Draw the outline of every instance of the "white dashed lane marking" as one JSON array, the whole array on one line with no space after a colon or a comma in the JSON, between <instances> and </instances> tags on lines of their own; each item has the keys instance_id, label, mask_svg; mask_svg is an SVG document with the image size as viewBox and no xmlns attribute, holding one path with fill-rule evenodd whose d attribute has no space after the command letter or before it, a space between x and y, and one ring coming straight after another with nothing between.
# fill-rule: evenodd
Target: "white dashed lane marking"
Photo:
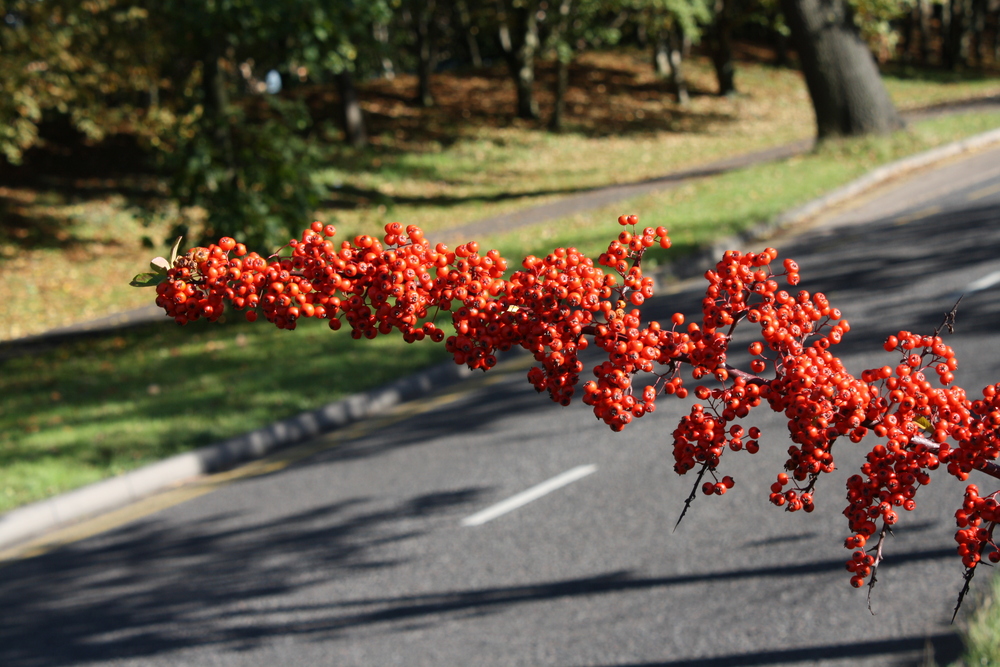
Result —
<instances>
[{"instance_id":1,"label":"white dashed lane marking","mask_svg":"<svg viewBox=\"0 0 1000 667\"><path fill-rule=\"evenodd\" d=\"M593 473L597 470L597 466L592 464L578 466L472 515L462 520L461 525L466 526L475 526L480 525L527 504L543 496Z\"/></svg>"}]
</instances>

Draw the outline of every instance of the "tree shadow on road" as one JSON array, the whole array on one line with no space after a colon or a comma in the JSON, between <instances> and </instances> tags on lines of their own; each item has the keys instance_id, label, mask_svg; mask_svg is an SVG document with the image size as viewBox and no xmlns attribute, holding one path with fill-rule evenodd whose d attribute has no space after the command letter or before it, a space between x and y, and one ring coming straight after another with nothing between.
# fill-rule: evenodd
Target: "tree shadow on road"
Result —
<instances>
[{"instance_id":1,"label":"tree shadow on road","mask_svg":"<svg viewBox=\"0 0 1000 667\"><path fill-rule=\"evenodd\" d=\"M389 508L368 498L358 497L246 526L239 524L242 512L221 513L175 527L155 517L43 556L11 563L3 568L0 592L5 619L0 629L0 665L23 666L71 664L103 659L147 657L189 646L235 644L244 648L269 637L300 632L295 623L273 619L262 625L252 619L262 611L249 609L308 587L330 583L353 572L392 567L406 559L393 546L421 534L427 518L463 511L487 489L467 488L416 496Z\"/></svg>"},{"instance_id":2,"label":"tree shadow on road","mask_svg":"<svg viewBox=\"0 0 1000 667\"><path fill-rule=\"evenodd\" d=\"M791 663L868 658L883 656L894 665L924 665L928 656L935 658L937 664L949 664L960 657L962 646L961 640L956 634L943 633L927 636L916 635L903 638L836 644L816 645L803 647L732 654L707 658L673 660L660 662L626 663L614 663L614 667L743 667L775 665ZM900 654L917 655L909 659L899 659Z\"/></svg>"},{"instance_id":3,"label":"tree shadow on road","mask_svg":"<svg viewBox=\"0 0 1000 667\"><path fill-rule=\"evenodd\" d=\"M996 205L954 207L915 221L901 223L898 217L877 221L869 225L833 229L826 232L806 236L782 250L782 255L795 257L800 248L812 253L807 266L801 266L803 289L826 292L849 320L853 304L878 298L878 317L866 318L871 323L854 328L836 349L842 353L862 352L876 337L879 347L886 336L903 328L926 335L943 326L944 316L965 293L957 312L956 332L961 335L995 335L1000 324L1000 289L970 290L969 282L958 277L959 272L981 265L976 277L996 270L1000 249L1000 231ZM921 294L904 299L897 298L919 282Z\"/></svg>"},{"instance_id":4,"label":"tree shadow on road","mask_svg":"<svg viewBox=\"0 0 1000 667\"><path fill-rule=\"evenodd\" d=\"M355 498L247 527L226 526L239 516L220 514L176 528L154 519L33 559L14 563L4 568L0 594L6 620L0 630L0 663L12 667L73 664L99 660L148 658L184 649L209 647L214 651L247 651L278 637L331 641L359 629L433 626L457 618L509 611L527 605L561 599L627 594L716 581L773 578L788 580L844 569L840 559L658 577L639 576L630 571L610 571L600 575L510 586L447 590L439 592L328 600L329 584L359 571L400 566L397 545L422 533L413 518L456 514L479 497L483 489L461 489L446 493L418 496L389 509L372 509L370 498ZM806 659L822 647L808 647L665 665L775 664ZM921 647L916 637L830 646L834 654L849 657L901 653ZM896 554L886 560L897 563L951 558L952 548ZM933 640L947 647L950 635L941 635Z\"/></svg>"}]
</instances>

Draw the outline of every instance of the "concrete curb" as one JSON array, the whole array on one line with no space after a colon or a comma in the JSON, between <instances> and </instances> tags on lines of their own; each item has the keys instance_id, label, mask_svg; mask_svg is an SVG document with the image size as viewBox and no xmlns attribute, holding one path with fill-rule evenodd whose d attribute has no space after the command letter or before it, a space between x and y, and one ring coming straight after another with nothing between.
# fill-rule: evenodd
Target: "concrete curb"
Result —
<instances>
[{"instance_id":1,"label":"concrete curb","mask_svg":"<svg viewBox=\"0 0 1000 667\"><path fill-rule=\"evenodd\" d=\"M843 203L888 181L919 169L958 155L987 147L1000 142L1000 128L999 128L884 165L855 180L803 205L794 208L741 234L724 238L685 257L680 258L660 269L656 278L661 280L670 278L683 279L701 275L707 270L713 269L725 250L742 248L748 244L765 239L782 230L811 218L832 207Z\"/></svg>"},{"instance_id":2,"label":"concrete curb","mask_svg":"<svg viewBox=\"0 0 1000 667\"><path fill-rule=\"evenodd\" d=\"M361 420L387 413L393 407L464 379L473 373L469 368L449 361L367 392L361 393L201 449L177 455L128 473L10 511L0 517L0 549L12 546L48 531L92 515L116 509L171 486L198 476L218 472L247 461L260 458L278 449L297 444Z\"/></svg>"},{"instance_id":3,"label":"concrete curb","mask_svg":"<svg viewBox=\"0 0 1000 667\"><path fill-rule=\"evenodd\" d=\"M450 361L364 393L358 394L213 445L175 456L137 470L10 511L0 517L0 549L16 545L51 530L95 514L112 510L191 478L224 470L246 461L262 457L278 449L300 443L358 421L383 414L399 404L469 377L473 371ZM795 208L739 236L730 237L666 267L660 275L685 278L697 275L712 267L724 250L764 238L901 175L948 158L1000 142L1000 128L885 165L858 179L802 206Z\"/></svg>"}]
</instances>

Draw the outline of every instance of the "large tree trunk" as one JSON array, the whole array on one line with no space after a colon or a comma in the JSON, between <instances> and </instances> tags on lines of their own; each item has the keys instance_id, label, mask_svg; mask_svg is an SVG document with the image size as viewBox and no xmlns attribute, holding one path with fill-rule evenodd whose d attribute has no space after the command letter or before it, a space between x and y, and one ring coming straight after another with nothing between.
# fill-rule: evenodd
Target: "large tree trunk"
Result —
<instances>
[{"instance_id":1,"label":"large tree trunk","mask_svg":"<svg viewBox=\"0 0 1000 667\"><path fill-rule=\"evenodd\" d=\"M733 28L732 9L733 0L715 0L715 18L708 34L712 62L716 72L718 84L718 93L721 97L736 94L732 39Z\"/></svg>"},{"instance_id":2,"label":"large tree trunk","mask_svg":"<svg viewBox=\"0 0 1000 667\"><path fill-rule=\"evenodd\" d=\"M782 6L797 49L816 116L817 134L820 139L837 136L891 132L904 126L883 84L871 53L859 35L850 6L845 0L782 0Z\"/></svg>"},{"instance_id":3,"label":"large tree trunk","mask_svg":"<svg viewBox=\"0 0 1000 667\"><path fill-rule=\"evenodd\" d=\"M364 147L368 141L362 112L351 73L345 70L335 75L336 84L341 104L341 120L345 135L345 142L354 147Z\"/></svg>"},{"instance_id":4,"label":"large tree trunk","mask_svg":"<svg viewBox=\"0 0 1000 667\"><path fill-rule=\"evenodd\" d=\"M510 72L514 80L517 97L517 116L526 119L538 119L538 105L534 97L534 61L539 45L537 18L537 0L527 0L518 4L510 10L502 12L501 22L506 20L506 24L501 24L501 43L504 48Z\"/></svg>"}]
</instances>

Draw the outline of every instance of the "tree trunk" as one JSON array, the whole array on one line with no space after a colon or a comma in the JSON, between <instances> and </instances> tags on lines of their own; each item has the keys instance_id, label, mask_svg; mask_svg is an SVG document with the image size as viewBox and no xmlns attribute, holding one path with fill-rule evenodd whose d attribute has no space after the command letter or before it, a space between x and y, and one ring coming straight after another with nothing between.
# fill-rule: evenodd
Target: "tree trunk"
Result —
<instances>
[{"instance_id":1,"label":"tree trunk","mask_svg":"<svg viewBox=\"0 0 1000 667\"><path fill-rule=\"evenodd\" d=\"M994 42L993 47L994 52L993 55L993 61L994 65L1000 64L1000 11L997 12L994 22L994 29L993 38Z\"/></svg>"},{"instance_id":2,"label":"tree trunk","mask_svg":"<svg viewBox=\"0 0 1000 667\"><path fill-rule=\"evenodd\" d=\"M572 0L561 0L558 10L559 19L553 27L549 38L555 47L556 55L556 77L554 91L554 107L549 122L549 130L555 132L561 131L565 107L565 97L568 86L568 70L573 58L573 49L566 39L573 11Z\"/></svg>"},{"instance_id":3,"label":"tree trunk","mask_svg":"<svg viewBox=\"0 0 1000 667\"><path fill-rule=\"evenodd\" d=\"M565 98L568 85L568 72L570 61L562 57L558 57L555 87L554 92L554 107L549 123L549 131L558 132L562 130L563 119L565 108Z\"/></svg>"},{"instance_id":4,"label":"tree trunk","mask_svg":"<svg viewBox=\"0 0 1000 667\"><path fill-rule=\"evenodd\" d=\"M919 13L919 27L920 35L919 60L920 64L925 66L929 64L932 51L931 46L931 23L932 5L931 0L918 0L917 10Z\"/></svg>"},{"instance_id":5,"label":"tree trunk","mask_svg":"<svg viewBox=\"0 0 1000 667\"><path fill-rule=\"evenodd\" d=\"M690 51L690 39L681 25L676 25L669 32L669 60L671 84L678 104L687 105L690 100L684 68L684 62Z\"/></svg>"},{"instance_id":6,"label":"tree trunk","mask_svg":"<svg viewBox=\"0 0 1000 667\"><path fill-rule=\"evenodd\" d=\"M733 95L737 92L735 84L735 68L733 60L732 34L733 30L732 9L733 0L715 0L715 19L709 31L709 47L714 68L716 72L718 84L718 95L723 96Z\"/></svg>"},{"instance_id":7,"label":"tree trunk","mask_svg":"<svg viewBox=\"0 0 1000 667\"><path fill-rule=\"evenodd\" d=\"M388 54L388 43L389 39L388 26L381 23L375 23L373 26L373 35L378 45L379 56L382 67L383 75L386 79L391 80L395 79L395 69L392 61Z\"/></svg>"},{"instance_id":8,"label":"tree trunk","mask_svg":"<svg viewBox=\"0 0 1000 667\"><path fill-rule=\"evenodd\" d=\"M668 38L665 30L661 30L655 42L653 56L653 63L656 75L661 78L665 79L670 77L671 70Z\"/></svg>"},{"instance_id":9,"label":"tree trunk","mask_svg":"<svg viewBox=\"0 0 1000 667\"><path fill-rule=\"evenodd\" d=\"M972 67L974 58L971 51L972 17L972 0L960 0L961 14L961 19L959 41L959 56L961 64Z\"/></svg>"},{"instance_id":10,"label":"tree trunk","mask_svg":"<svg viewBox=\"0 0 1000 667\"><path fill-rule=\"evenodd\" d=\"M476 36L476 29L472 25L467 3L465 0L456 0L455 5L455 9L465 38L466 46L471 63L474 68L482 68L483 64L481 54Z\"/></svg>"},{"instance_id":11,"label":"tree trunk","mask_svg":"<svg viewBox=\"0 0 1000 667\"><path fill-rule=\"evenodd\" d=\"M435 55L433 51L433 23L436 0L422 0L416 10L414 30L416 34L416 48L418 59L418 89L416 99L417 104L426 108L433 107L435 103L430 85L434 65Z\"/></svg>"},{"instance_id":12,"label":"tree trunk","mask_svg":"<svg viewBox=\"0 0 1000 667\"><path fill-rule=\"evenodd\" d=\"M900 31L901 37L899 47L902 53L902 62L909 63L913 61L914 34L917 21L916 15L919 11L918 7L914 6L902 19Z\"/></svg>"},{"instance_id":13,"label":"tree trunk","mask_svg":"<svg viewBox=\"0 0 1000 667\"><path fill-rule=\"evenodd\" d=\"M229 93L224 69L219 66L220 55L217 48L209 47L203 62L203 79L202 83L205 105L204 117L210 124L209 131L215 145L221 149L223 162L226 168L226 181L233 181L236 177L236 162L232 128L229 121Z\"/></svg>"},{"instance_id":14,"label":"tree trunk","mask_svg":"<svg viewBox=\"0 0 1000 667\"><path fill-rule=\"evenodd\" d=\"M774 65L778 67L790 67L790 60L788 38L787 33L779 28L779 20L780 12L775 11L775 13L769 16L769 29L775 50L775 56Z\"/></svg>"},{"instance_id":15,"label":"tree trunk","mask_svg":"<svg viewBox=\"0 0 1000 667\"><path fill-rule=\"evenodd\" d=\"M537 19L537 1L527 0L520 3L509 12L503 12L506 16L509 28L506 41L510 48L505 52L509 69L515 84L517 99L517 117L527 119L537 119L539 114L537 104L533 94L534 80L534 59L539 46ZM501 45L505 44L503 26L501 32Z\"/></svg>"},{"instance_id":16,"label":"tree trunk","mask_svg":"<svg viewBox=\"0 0 1000 667\"><path fill-rule=\"evenodd\" d=\"M854 22L853 12L846 0L782 0L782 7L791 29L816 116L817 134L820 139L837 136L892 132L903 125L882 83L872 55L860 36Z\"/></svg>"},{"instance_id":17,"label":"tree trunk","mask_svg":"<svg viewBox=\"0 0 1000 667\"><path fill-rule=\"evenodd\" d=\"M963 10L964 0L945 0L942 4L943 17L941 29L942 35L942 63L948 70L955 70L962 62L963 36L965 32Z\"/></svg>"},{"instance_id":18,"label":"tree trunk","mask_svg":"<svg viewBox=\"0 0 1000 667\"><path fill-rule=\"evenodd\" d=\"M970 30L970 39L971 43L969 52L971 64L975 64L981 67L985 65L987 60L987 53L985 36L986 28L986 0L972 0L972 16Z\"/></svg>"},{"instance_id":19,"label":"tree trunk","mask_svg":"<svg viewBox=\"0 0 1000 667\"><path fill-rule=\"evenodd\" d=\"M341 104L341 120L345 135L345 142L354 147L364 147L368 142L362 110L360 106L352 75L349 71L345 70L335 75L336 85Z\"/></svg>"}]
</instances>

